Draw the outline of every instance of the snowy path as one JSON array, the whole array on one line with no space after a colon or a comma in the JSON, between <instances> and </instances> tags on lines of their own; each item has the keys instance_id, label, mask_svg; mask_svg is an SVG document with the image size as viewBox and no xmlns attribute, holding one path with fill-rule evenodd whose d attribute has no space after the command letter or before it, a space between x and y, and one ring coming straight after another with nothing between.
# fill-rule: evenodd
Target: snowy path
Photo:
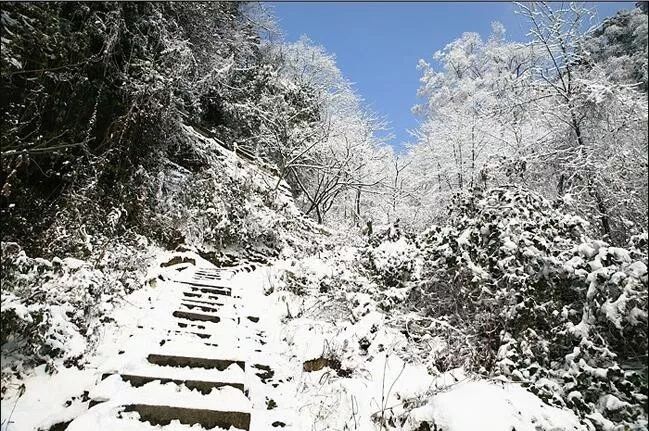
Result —
<instances>
[{"instance_id":1,"label":"snowy path","mask_svg":"<svg viewBox=\"0 0 649 431\"><path fill-rule=\"evenodd\" d=\"M114 344L117 352L102 363L99 372L101 379L89 393L90 409L69 424L67 431L108 430L136 430L167 429L180 430L199 425L207 429L235 429L253 430L290 429L293 419L291 410L281 408L274 399L286 398L279 392L288 390L286 382L278 378L276 368L282 364L278 351L279 335L272 329L277 327L264 312L271 307L263 293L263 271L237 274L224 270L181 265L170 271L176 275L152 288L142 289L149 307L117 321L130 321L132 327L123 327Z\"/></svg>"}]
</instances>

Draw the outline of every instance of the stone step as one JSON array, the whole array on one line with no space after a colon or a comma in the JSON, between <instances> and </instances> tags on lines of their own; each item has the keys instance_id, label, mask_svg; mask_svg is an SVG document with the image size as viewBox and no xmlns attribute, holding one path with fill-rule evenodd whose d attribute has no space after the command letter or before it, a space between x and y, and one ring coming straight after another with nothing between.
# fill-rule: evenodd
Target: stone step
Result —
<instances>
[{"instance_id":1,"label":"stone step","mask_svg":"<svg viewBox=\"0 0 649 431\"><path fill-rule=\"evenodd\" d=\"M228 272L228 271L221 268L200 267L199 267L194 271L197 273L206 274L219 275L219 276L224 274Z\"/></svg>"},{"instance_id":2,"label":"stone step","mask_svg":"<svg viewBox=\"0 0 649 431\"><path fill-rule=\"evenodd\" d=\"M218 294L211 294L207 292L202 292L197 289L187 291L182 291L183 298L195 298L213 301L218 302L225 302L226 299L233 298L237 298L237 296L227 296L220 293ZM234 303L232 305L235 309L239 305Z\"/></svg>"},{"instance_id":3,"label":"stone step","mask_svg":"<svg viewBox=\"0 0 649 431\"><path fill-rule=\"evenodd\" d=\"M234 340L235 339L257 339L254 334L242 332L240 337L238 331L237 319L227 318L229 317L222 318L220 322L216 323L209 321L199 321L191 320L179 317L176 317L174 322L170 322L169 326L165 325L162 329L166 331L181 330L197 332L204 334L208 334L214 339Z\"/></svg>"},{"instance_id":4,"label":"stone step","mask_svg":"<svg viewBox=\"0 0 649 431\"><path fill-rule=\"evenodd\" d=\"M183 292L183 297L181 300L184 302L189 302L198 304L202 304L210 306L226 306L225 301L212 300L206 299L200 299L204 295L198 294L193 293Z\"/></svg>"},{"instance_id":5,"label":"stone step","mask_svg":"<svg viewBox=\"0 0 649 431\"><path fill-rule=\"evenodd\" d=\"M226 280L232 278L232 270L228 269L221 268L203 267L198 267L195 271L196 274L202 275L217 276L221 278Z\"/></svg>"},{"instance_id":6,"label":"stone step","mask_svg":"<svg viewBox=\"0 0 649 431\"><path fill-rule=\"evenodd\" d=\"M184 300L180 303L183 307L193 311L195 310L199 310L203 312L210 313L218 313L223 308L223 304L218 308L204 304L188 302Z\"/></svg>"},{"instance_id":7,"label":"stone step","mask_svg":"<svg viewBox=\"0 0 649 431\"><path fill-rule=\"evenodd\" d=\"M173 383L179 386L184 386L192 390L197 390L203 394L208 394L215 388L229 386L244 392L244 384L240 382L212 381L196 380L178 379L165 377L161 377L141 375L125 374L118 374L122 381L127 382L134 387L140 387L151 382L157 381L163 384L169 383ZM113 374L107 373L102 375L102 381Z\"/></svg>"},{"instance_id":8,"label":"stone step","mask_svg":"<svg viewBox=\"0 0 649 431\"><path fill-rule=\"evenodd\" d=\"M181 301L191 303L193 304L206 305L210 307L225 307L226 305L225 301L218 301L206 299L200 299L202 295L195 296L191 296L183 295ZM234 308L236 308L234 304L228 304Z\"/></svg>"},{"instance_id":9,"label":"stone step","mask_svg":"<svg viewBox=\"0 0 649 431\"><path fill-rule=\"evenodd\" d=\"M180 310L176 310L171 314L175 317L189 320L194 321L203 321L207 322L218 323L221 321L220 317L212 314L208 314L192 312Z\"/></svg>"},{"instance_id":10,"label":"stone step","mask_svg":"<svg viewBox=\"0 0 649 431\"><path fill-rule=\"evenodd\" d=\"M224 370L220 370L215 368L197 368L157 365L150 362L144 357L124 363L118 364L114 367L102 369L102 376L122 375L143 376L154 376L159 379L163 379L187 381L225 382L242 386L246 380L246 374L244 370L234 362Z\"/></svg>"},{"instance_id":11,"label":"stone step","mask_svg":"<svg viewBox=\"0 0 649 431\"><path fill-rule=\"evenodd\" d=\"M230 305L218 306L214 307L203 304L190 303L183 301L173 310L209 315L214 315L219 317L223 320L228 320L239 323L241 315L238 309L233 307Z\"/></svg>"},{"instance_id":12,"label":"stone step","mask_svg":"<svg viewBox=\"0 0 649 431\"><path fill-rule=\"evenodd\" d=\"M253 334L244 334L232 333L226 330L212 331L206 332L206 330L193 326L188 322L177 322L177 326L182 329L167 329L166 332L167 337L172 337L176 335L181 337L186 336L193 336L198 338L202 341L218 341L220 346L224 346L230 343L237 346L243 343L249 346L260 348L265 344L263 337ZM187 328L196 328L196 330L190 330Z\"/></svg>"},{"instance_id":13,"label":"stone step","mask_svg":"<svg viewBox=\"0 0 649 431\"><path fill-rule=\"evenodd\" d=\"M224 279L231 278L233 274L229 266L222 266L220 267L195 267L192 274L206 275L223 278ZM220 255L208 252L204 255L212 257L216 256L220 256Z\"/></svg>"},{"instance_id":14,"label":"stone step","mask_svg":"<svg viewBox=\"0 0 649 431\"><path fill-rule=\"evenodd\" d=\"M225 276L223 274L219 274L207 272L195 271L184 271L186 272L177 273L173 279L177 282L181 282L203 284L210 286L230 286L231 280L230 281L231 275Z\"/></svg>"},{"instance_id":15,"label":"stone step","mask_svg":"<svg viewBox=\"0 0 649 431\"><path fill-rule=\"evenodd\" d=\"M178 283L185 285L190 286L191 292L198 292L216 295L232 296L232 289L228 287L222 286L207 285L203 284L189 282L183 281L175 281Z\"/></svg>"},{"instance_id":16,"label":"stone step","mask_svg":"<svg viewBox=\"0 0 649 431\"><path fill-rule=\"evenodd\" d=\"M220 277L215 277L203 275L193 274L191 278L191 279L185 281L187 281L201 284L202 283L210 285L221 284L223 284L224 279L223 281Z\"/></svg>"},{"instance_id":17,"label":"stone step","mask_svg":"<svg viewBox=\"0 0 649 431\"><path fill-rule=\"evenodd\" d=\"M193 279L200 280L219 280L219 281L224 279L223 275L219 272L210 272L208 271L196 270L192 276Z\"/></svg>"},{"instance_id":18,"label":"stone step","mask_svg":"<svg viewBox=\"0 0 649 431\"><path fill-rule=\"evenodd\" d=\"M123 380L120 375L114 374L107 377L91 390L89 395L93 405L87 412L73 420L67 429L72 431L138 429L150 429L136 425L147 421L150 425L167 426L173 419L190 426L197 425L205 428L224 427L228 429L234 427L249 430L251 403L242 391L231 386L223 386L215 388L204 394L195 389L191 389L185 386L153 380L136 387Z\"/></svg>"},{"instance_id":19,"label":"stone step","mask_svg":"<svg viewBox=\"0 0 649 431\"><path fill-rule=\"evenodd\" d=\"M177 322L177 326L181 328L193 328L203 330L207 329L206 328L204 325L187 323L188 322Z\"/></svg>"},{"instance_id":20,"label":"stone step","mask_svg":"<svg viewBox=\"0 0 649 431\"><path fill-rule=\"evenodd\" d=\"M198 357L178 356L174 355L154 354L149 354L147 357L147 361L153 364L163 366L200 368L211 369L215 369L222 371L234 364L238 365L241 369L245 371L245 362L241 360L222 359Z\"/></svg>"},{"instance_id":21,"label":"stone step","mask_svg":"<svg viewBox=\"0 0 649 431\"><path fill-rule=\"evenodd\" d=\"M124 407L124 412L135 412L139 414L140 420L148 422L155 426L158 425L162 426L170 424L172 421L177 420L181 423L192 426L197 424L207 429L218 427L225 429L232 427L244 430L250 430L250 412L223 411L191 408L187 408L161 405L137 404L131 404Z\"/></svg>"},{"instance_id":22,"label":"stone step","mask_svg":"<svg viewBox=\"0 0 649 431\"><path fill-rule=\"evenodd\" d=\"M173 312L172 316L184 323L197 322L203 322L211 324L212 326L219 325L236 326L241 324L241 317L234 313L222 312L218 314L207 312L187 309L181 305L181 307Z\"/></svg>"},{"instance_id":23,"label":"stone step","mask_svg":"<svg viewBox=\"0 0 649 431\"><path fill-rule=\"evenodd\" d=\"M163 429L173 421L177 421L184 425L192 427L197 426L201 429L217 429L232 430L236 429L250 431L251 416L250 412L213 408L194 408L190 406L176 406L171 403L158 404L132 403L128 404L108 401L97 404L75 419L67 426L66 431L99 431L140 430ZM179 429L175 425L172 429Z\"/></svg>"}]
</instances>

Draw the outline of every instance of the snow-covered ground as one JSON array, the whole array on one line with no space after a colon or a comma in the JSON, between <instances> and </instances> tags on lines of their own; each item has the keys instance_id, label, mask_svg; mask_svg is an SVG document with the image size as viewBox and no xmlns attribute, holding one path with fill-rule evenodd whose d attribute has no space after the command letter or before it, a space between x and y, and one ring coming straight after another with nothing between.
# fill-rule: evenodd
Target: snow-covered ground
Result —
<instances>
[{"instance_id":1,"label":"snow-covered ground","mask_svg":"<svg viewBox=\"0 0 649 431\"><path fill-rule=\"evenodd\" d=\"M350 289L343 301L333 300L327 293L299 295L281 286L284 273L289 270L299 273L311 283L335 272L332 261L315 257L282 262L250 272L218 271L194 253L160 253L150 270L147 285L127 296L112 313L114 322L106 324L95 351L84 359L81 369L60 366L52 375L42 366L34 369L18 386L9 387L2 401L2 431L50 430L53 425L68 423L67 431L98 430L153 430L161 427L140 420L138 411L124 411L124 406L141 405L166 406L173 416L172 409L199 409L241 413L247 429L337 430L434 429L448 431L483 430L487 431L583 429L572 412L551 407L516 384L497 381L476 380L459 369L433 376L423 364L407 360L408 342L401 332L387 324L389 316L378 310L369 295ZM151 354L161 357L183 357L224 362L221 367L175 366L151 363ZM181 422L173 420L161 428L172 430L202 429L186 418ZM230 297L203 290L195 284L217 285L230 290ZM202 391L183 382L218 382L224 385ZM176 311L201 314L205 320L199 321L173 316ZM194 262L160 267L177 254ZM124 376L151 377L136 386ZM339 253L342 259L353 259L354 248ZM442 341L431 340L431 350Z\"/></svg>"}]
</instances>

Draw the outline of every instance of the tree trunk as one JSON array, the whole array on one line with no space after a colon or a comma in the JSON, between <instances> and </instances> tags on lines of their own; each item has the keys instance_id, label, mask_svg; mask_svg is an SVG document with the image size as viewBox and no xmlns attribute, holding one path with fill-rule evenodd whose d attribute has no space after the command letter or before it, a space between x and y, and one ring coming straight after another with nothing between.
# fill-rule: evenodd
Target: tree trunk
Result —
<instances>
[{"instance_id":1,"label":"tree trunk","mask_svg":"<svg viewBox=\"0 0 649 431\"><path fill-rule=\"evenodd\" d=\"M611 235L611 230L610 221L606 204L600 192L595 187L592 183L592 181L589 181L589 192L594 199L596 204L599 215L601 226L602 232L609 241L612 240Z\"/></svg>"},{"instance_id":2,"label":"tree trunk","mask_svg":"<svg viewBox=\"0 0 649 431\"><path fill-rule=\"evenodd\" d=\"M611 239L611 231L610 220L607 207L601 194L594 184L592 178L588 178L587 182L588 186L588 192L595 201L599 214L602 232L610 241ZM572 123L578 143L582 149L585 149L582 135L580 125L574 113L571 108L570 114Z\"/></svg>"},{"instance_id":3,"label":"tree trunk","mask_svg":"<svg viewBox=\"0 0 649 431\"><path fill-rule=\"evenodd\" d=\"M359 187L356 192L355 203L355 209L356 213L355 216L357 220L359 224L361 219L360 200L361 196L361 191L360 187Z\"/></svg>"},{"instance_id":4,"label":"tree trunk","mask_svg":"<svg viewBox=\"0 0 649 431\"><path fill-rule=\"evenodd\" d=\"M475 141L475 125L473 125L471 131L471 182L470 187L473 188L474 186L474 180L476 163Z\"/></svg>"},{"instance_id":5,"label":"tree trunk","mask_svg":"<svg viewBox=\"0 0 649 431\"><path fill-rule=\"evenodd\" d=\"M557 188L557 189L559 196L562 196L564 194L565 180L565 174L561 174Z\"/></svg>"}]
</instances>

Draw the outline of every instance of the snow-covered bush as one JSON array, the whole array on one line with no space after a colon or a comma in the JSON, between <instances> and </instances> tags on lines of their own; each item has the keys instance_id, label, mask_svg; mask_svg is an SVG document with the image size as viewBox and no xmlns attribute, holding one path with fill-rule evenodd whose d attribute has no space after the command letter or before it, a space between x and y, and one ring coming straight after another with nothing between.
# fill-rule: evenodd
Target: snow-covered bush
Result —
<instances>
[{"instance_id":1,"label":"snow-covered bush","mask_svg":"<svg viewBox=\"0 0 649 431\"><path fill-rule=\"evenodd\" d=\"M82 260L70 257L46 259L29 257L17 243L2 243L2 300L1 304L2 326L1 338L3 362L2 374L3 388L5 380L20 374L23 367L44 363L53 364L52 359L62 358L65 364L76 364L95 339L96 332L106 320L106 316L119 296L129 293L140 286L144 278L148 256L146 240L135 240L131 243L113 243L92 259Z\"/></svg>"},{"instance_id":2,"label":"snow-covered bush","mask_svg":"<svg viewBox=\"0 0 649 431\"><path fill-rule=\"evenodd\" d=\"M612 424L639 426L646 421L647 295L647 259L646 236L634 237L627 250L587 238L588 223L578 217L563 213L540 196L517 188L499 188L483 193L457 195L452 206L449 227L432 227L423 234L421 249L423 265L420 282L410 296L411 306L421 309L431 318L442 318L459 332L448 332L450 338L470 336L474 345L480 346L473 354L457 359L474 370L501 375L523 382L549 402L573 408L598 429L611 429Z\"/></svg>"},{"instance_id":3,"label":"snow-covered bush","mask_svg":"<svg viewBox=\"0 0 649 431\"><path fill-rule=\"evenodd\" d=\"M413 276L416 270L416 259L417 255L415 245L410 237L402 233L397 224L381 230L369 238L368 246L363 251L361 257L361 262L370 272L375 277L378 284L389 288L396 288L403 287Z\"/></svg>"}]
</instances>

